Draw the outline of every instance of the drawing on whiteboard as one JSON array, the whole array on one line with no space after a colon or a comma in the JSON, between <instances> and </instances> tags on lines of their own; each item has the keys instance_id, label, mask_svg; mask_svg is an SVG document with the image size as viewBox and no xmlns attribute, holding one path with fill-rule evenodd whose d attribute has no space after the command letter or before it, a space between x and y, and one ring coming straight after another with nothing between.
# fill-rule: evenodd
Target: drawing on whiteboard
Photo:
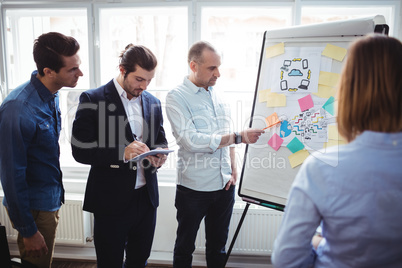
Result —
<instances>
[{"instance_id":1,"label":"drawing on whiteboard","mask_svg":"<svg viewBox=\"0 0 402 268\"><path fill-rule=\"evenodd\" d=\"M322 58L321 56L322 48L314 47L303 47L301 48L285 47L285 53L272 58L267 59L267 66L269 66L269 72L267 72L267 80L268 84L263 87L271 88L272 92L283 93L289 93L293 94L297 93L313 93L318 91L318 80Z\"/></svg>"},{"instance_id":2,"label":"drawing on whiteboard","mask_svg":"<svg viewBox=\"0 0 402 268\"><path fill-rule=\"evenodd\" d=\"M289 117L286 115L281 115L280 119L282 122L278 132L280 132L279 136L284 139L283 146L287 145L295 136L303 142L327 142L328 124L328 119L325 112L324 108L313 108L302 112L301 112Z\"/></svg>"},{"instance_id":3,"label":"drawing on whiteboard","mask_svg":"<svg viewBox=\"0 0 402 268\"><path fill-rule=\"evenodd\" d=\"M283 91L295 92L301 89L307 91L310 85L311 71L308 67L308 59L296 58L291 59L293 60L283 60L283 64L280 68L281 72L280 73L280 89ZM288 80L292 82L293 87L289 88L288 85ZM301 70L307 70L304 72ZM297 79L301 78L301 80Z\"/></svg>"}]
</instances>

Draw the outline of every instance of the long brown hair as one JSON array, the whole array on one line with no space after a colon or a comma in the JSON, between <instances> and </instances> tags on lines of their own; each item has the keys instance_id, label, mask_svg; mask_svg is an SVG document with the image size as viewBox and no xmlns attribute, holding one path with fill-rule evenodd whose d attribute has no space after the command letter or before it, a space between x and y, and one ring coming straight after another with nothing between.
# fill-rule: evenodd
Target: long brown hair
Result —
<instances>
[{"instance_id":1,"label":"long brown hair","mask_svg":"<svg viewBox=\"0 0 402 268\"><path fill-rule=\"evenodd\" d=\"M402 43L397 39L383 35L377 34L370 34L354 42L349 49L346 63L342 71L339 87L338 96L338 127L340 134L350 141L354 140L356 136L367 130L379 132L398 132L402 131Z\"/></svg>"}]
</instances>

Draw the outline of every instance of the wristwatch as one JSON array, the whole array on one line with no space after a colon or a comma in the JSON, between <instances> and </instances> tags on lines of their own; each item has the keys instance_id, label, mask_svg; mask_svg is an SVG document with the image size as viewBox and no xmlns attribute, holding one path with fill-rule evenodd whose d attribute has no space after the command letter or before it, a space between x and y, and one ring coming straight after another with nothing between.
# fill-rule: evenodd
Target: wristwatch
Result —
<instances>
[{"instance_id":1,"label":"wristwatch","mask_svg":"<svg viewBox=\"0 0 402 268\"><path fill-rule=\"evenodd\" d=\"M238 132L234 132L235 136L235 144L240 144L242 141L242 137Z\"/></svg>"}]
</instances>

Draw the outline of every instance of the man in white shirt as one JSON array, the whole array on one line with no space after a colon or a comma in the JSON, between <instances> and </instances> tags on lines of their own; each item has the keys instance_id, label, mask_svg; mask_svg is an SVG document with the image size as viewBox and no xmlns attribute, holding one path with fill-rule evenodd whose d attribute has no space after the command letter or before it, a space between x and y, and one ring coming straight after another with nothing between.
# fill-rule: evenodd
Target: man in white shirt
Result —
<instances>
[{"instance_id":1,"label":"man in white shirt","mask_svg":"<svg viewBox=\"0 0 402 268\"><path fill-rule=\"evenodd\" d=\"M191 72L189 76L184 78L184 82L176 88L170 91L166 99L167 115L172 127L173 134L179 146L177 169L178 178L175 205L177 209L178 228L175 246L173 268L191 267L194 245L198 229L201 221L205 216L206 238L206 258L208 267L224 267L226 258L225 245L227 240L229 225L234 203L234 195L237 176L235 157L235 148L229 145L241 143L255 143L263 131L255 129L248 129L239 133L231 131L230 122L230 107L223 102L213 87L219 77L220 57L215 50L209 43L201 41L194 44L189 50L188 61Z\"/></svg>"}]
</instances>

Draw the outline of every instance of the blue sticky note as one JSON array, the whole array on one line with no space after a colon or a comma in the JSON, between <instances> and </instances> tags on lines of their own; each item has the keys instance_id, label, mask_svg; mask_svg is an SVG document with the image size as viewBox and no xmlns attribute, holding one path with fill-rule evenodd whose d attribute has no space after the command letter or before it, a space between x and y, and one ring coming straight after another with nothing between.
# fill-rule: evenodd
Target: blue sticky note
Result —
<instances>
[{"instance_id":1,"label":"blue sticky note","mask_svg":"<svg viewBox=\"0 0 402 268\"><path fill-rule=\"evenodd\" d=\"M334 106L335 100L333 96L331 96L323 106L323 110L324 109L329 113L332 115L336 114L335 113L335 108Z\"/></svg>"},{"instance_id":2,"label":"blue sticky note","mask_svg":"<svg viewBox=\"0 0 402 268\"><path fill-rule=\"evenodd\" d=\"M291 142L288 143L287 148L293 153L295 153L303 149L304 148L304 144L297 138L295 138L297 137L293 138Z\"/></svg>"}]
</instances>

